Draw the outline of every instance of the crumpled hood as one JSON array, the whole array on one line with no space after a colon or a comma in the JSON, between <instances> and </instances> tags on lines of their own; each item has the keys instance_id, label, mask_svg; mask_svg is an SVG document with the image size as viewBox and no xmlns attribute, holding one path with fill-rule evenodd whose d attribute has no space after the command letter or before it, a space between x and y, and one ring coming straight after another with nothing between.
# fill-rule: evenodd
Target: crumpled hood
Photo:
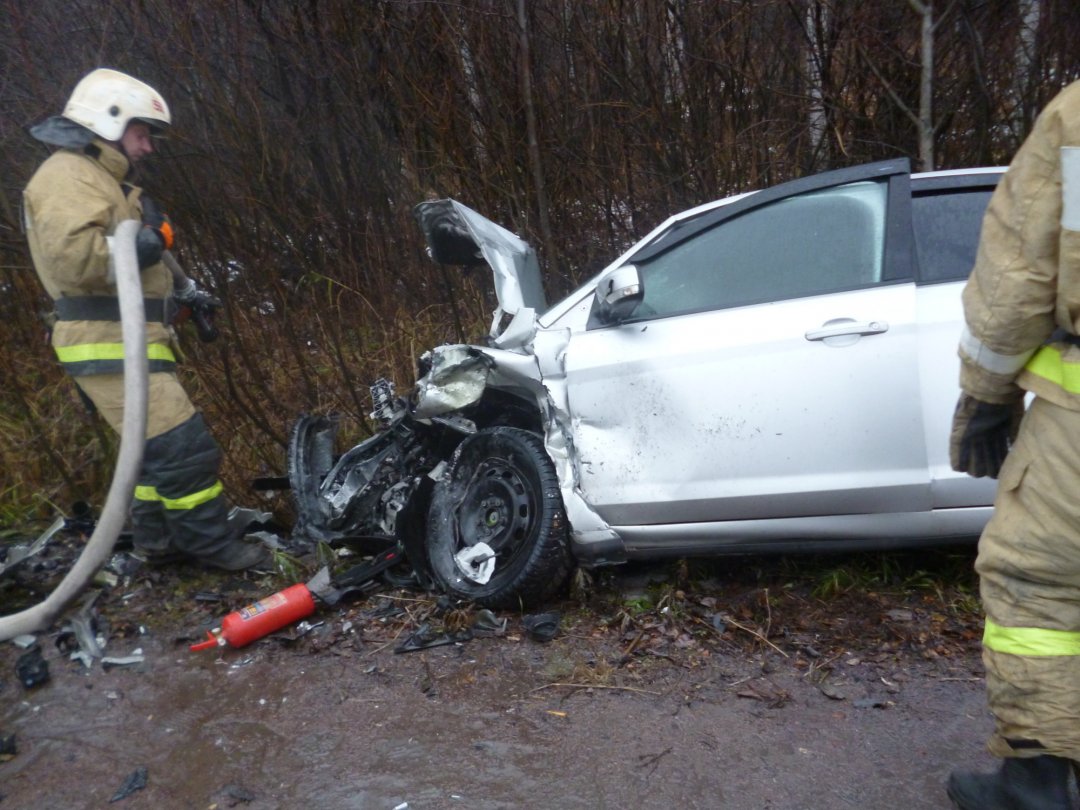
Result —
<instances>
[{"instance_id":1,"label":"crumpled hood","mask_svg":"<svg viewBox=\"0 0 1080 810\"><path fill-rule=\"evenodd\" d=\"M487 263L493 271L499 308L496 312L492 328L492 338L498 340L500 322L503 314L514 316L542 312L547 308L536 253L528 243L454 199L421 202L414 208L414 215L424 233L430 257L438 263L471 266Z\"/></svg>"}]
</instances>

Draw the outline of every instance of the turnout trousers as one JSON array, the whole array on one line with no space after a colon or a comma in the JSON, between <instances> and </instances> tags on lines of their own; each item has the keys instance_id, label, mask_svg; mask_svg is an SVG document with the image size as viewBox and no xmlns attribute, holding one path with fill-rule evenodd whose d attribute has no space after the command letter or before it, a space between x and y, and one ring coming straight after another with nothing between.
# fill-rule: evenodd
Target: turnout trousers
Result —
<instances>
[{"instance_id":1,"label":"turnout trousers","mask_svg":"<svg viewBox=\"0 0 1080 810\"><path fill-rule=\"evenodd\" d=\"M991 753L1000 757L1026 757L1050 754L1080 762L1080 412L1061 407L1037 397L1023 419L1018 437L1001 471L994 515L980 539L976 568L986 620L983 647L988 702L997 726L988 746Z\"/></svg>"},{"instance_id":2,"label":"turnout trousers","mask_svg":"<svg viewBox=\"0 0 1080 810\"><path fill-rule=\"evenodd\" d=\"M228 522L228 508L218 476L221 460L220 450L174 373L156 372L149 375L147 440L131 512L134 532L134 545L139 550L153 555L178 552L195 557L206 557L224 548L234 537ZM123 374L101 374L76 377L76 382L113 429L120 433L123 409Z\"/></svg>"}]
</instances>

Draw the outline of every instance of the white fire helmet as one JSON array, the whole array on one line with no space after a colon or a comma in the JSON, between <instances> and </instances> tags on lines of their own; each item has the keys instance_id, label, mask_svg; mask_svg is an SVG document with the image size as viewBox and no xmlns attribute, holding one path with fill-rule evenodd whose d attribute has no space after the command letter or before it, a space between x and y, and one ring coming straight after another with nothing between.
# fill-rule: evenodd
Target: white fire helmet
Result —
<instances>
[{"instance_id":1,"label":"white fire helmet","mask_svg":"<svg viewBox=\"0 0 1080 810\"><path fill-rule=\"evenodd\" d=\"M65 107L62 116L81 125L108 141L118 141L123 135L129 123L133 120L145 122L155 129L163 129L172 123L168 106L160 94L147 84L123 73L103 68L94 70L80 80Z\"/></svg>"}]
</instances>

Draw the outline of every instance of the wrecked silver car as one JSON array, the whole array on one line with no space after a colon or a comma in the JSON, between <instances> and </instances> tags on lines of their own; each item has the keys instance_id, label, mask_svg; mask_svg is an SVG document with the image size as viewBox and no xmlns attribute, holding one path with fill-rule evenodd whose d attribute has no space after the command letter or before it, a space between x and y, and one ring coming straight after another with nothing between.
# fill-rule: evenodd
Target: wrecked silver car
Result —
<instances>
[{"instance_id":1,"label":"wrecked silver car","mask_svg":"<svg viewBox=\"0 0 1080 810\"><path fill-rule=\"evenodd\" d=\"M503 607L539 602L559 589L574 564L592 566L648 557L757 551L895 547L976 537L990 515L995 483L954 473L947 459L949 421L958 392L956 347L961 328L960 290L973 262L982 214L1002 169L912 174L903 159L806 177L771 189L710 203L670 218L567 299L546 309L535 254L521 239L452 199L420 204L416 213L433 259L447 264L491 266L499 303L487 346L445 345L423 355L420 378L407 400L383 380L371 387L380 433L335 458L333 417L306 416L294 427L288 472L298 508L297 533L329 543L371 534L400 541L420 579L486 606Z\"/></svg>"}]
</instances>

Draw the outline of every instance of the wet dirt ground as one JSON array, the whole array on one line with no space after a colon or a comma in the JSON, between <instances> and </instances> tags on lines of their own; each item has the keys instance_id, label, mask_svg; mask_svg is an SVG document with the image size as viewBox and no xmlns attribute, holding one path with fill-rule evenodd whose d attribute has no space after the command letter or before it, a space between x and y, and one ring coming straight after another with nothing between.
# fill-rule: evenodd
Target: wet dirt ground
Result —
<instances>
[{"instance_id":1,"label":"wet dirt ground","mask_svg":"<svg viewBox=\"0 0 1080 810\"><path fill-rule=\"evenodd\" d=\"M306 635L291 629L241 649L187 650L209 622L267 592L270 581L191 572L136 574L97 601L99 623L110 657L142 650L144 663L107 669L70 660L56 645L59 627L37 639L51 672L48 682L28 690L13 675L19 647L0 645L0 737L15 734L17 753L0 764L0 807L247 808L676 808L948 808L943 782L953 766L992 767L982 745L989 730L973 617L937 587L891 592L865 584L819 597L775 560L760 566L740 562L729 575L696 579L683 570L651 582L650 569L619 569L585 594L548 606L560 612L559 633L546 644L528 637L518 613L499 613L505 632L404 654L394 651L421 623L453 633L472 625L478 613L468 606L440 604L433 595L392 589L316 614ZM144 767L145 786L110 804L129 776Z\"/></svg>"}]
</instances>

